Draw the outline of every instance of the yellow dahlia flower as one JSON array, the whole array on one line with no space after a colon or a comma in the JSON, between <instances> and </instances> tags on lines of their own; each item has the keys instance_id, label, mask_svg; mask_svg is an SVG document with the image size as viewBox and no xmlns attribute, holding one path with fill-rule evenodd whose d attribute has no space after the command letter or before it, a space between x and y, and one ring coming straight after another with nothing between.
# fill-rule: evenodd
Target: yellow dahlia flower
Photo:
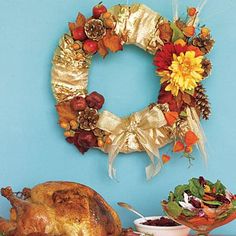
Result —
<instances>
[{"instance_id":1,"label":"yellow dahlia flower","mask_svg":"<svg viewBox=\"0 0 236 236\"><path fill-rule=\"evenodd\" d=\"M179 91L193 90L197 85L203 78L202 72L203 74L204 70L202 67L202 64L203 56L200 56L196 57L195 51L188 51L185 53L181 52L179 56L175 54L173 54L173 59L172 63L168 68L168 70L166 70L158 72L159 76L162 76L161 83L167 82L168 84L165 89L167 91L171 91L171 93L175 96L177 96Z\"/></svg>"}]
</instances>

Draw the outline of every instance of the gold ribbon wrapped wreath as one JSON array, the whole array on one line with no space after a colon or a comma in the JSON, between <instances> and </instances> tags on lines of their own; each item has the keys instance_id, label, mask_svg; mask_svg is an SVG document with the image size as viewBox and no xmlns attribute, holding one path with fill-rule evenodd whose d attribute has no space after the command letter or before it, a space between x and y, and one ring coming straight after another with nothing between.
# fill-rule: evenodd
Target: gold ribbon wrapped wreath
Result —
<instances>
[{"instance_id":1,"label":"gold ribbon wrapped wreath","mask_svg":"<svg viewBox=\"0 0 236 236\"><path fill-rule=\"evenodd\" d=\"M204 26L196 27L199 13L197 8L192 7L187 9L187 18L183 20L177 17L172 23L143 4L123 5L117 5L108 10L101 4L93 8L93 16L88 19L80 13L74 23L69 23L70 33L63 35L57 48L53 59L52 76L52 89L57 101L56 109L59 115L59 124L65 130L64 134L68 142L74 144L82 154L90 148L96 147L109 154L109 174L111 178L115 177L114 161L118 154L144 151L148 154L151 163L146 169L146 175L149 180L158 173L164 164L170 160L170 155L166 154L160 156L159 149L169 143L173 143L172 152L181 152L184 157L189 159L190 165L193 158L191 153L194 145L198 146L205 161L207 157L204 145L205 139L200 123L199 118L209 119L210 107L207 96L201 82L209 75L211 68L211 62L204 57L212 48L214 41L211 37L209 29ZM104 97L97 92L87 93L89 68L93 54L98 52L104 59L109 51L114 52L122 50L124 44L133 44L154 55L154 63L157 67L157 75L161 77L161 90L157 102L149 105L146 109L134 113L127 117L121 118L108 111L97 112L103 107Z\"/></svg>"}]
</instances>

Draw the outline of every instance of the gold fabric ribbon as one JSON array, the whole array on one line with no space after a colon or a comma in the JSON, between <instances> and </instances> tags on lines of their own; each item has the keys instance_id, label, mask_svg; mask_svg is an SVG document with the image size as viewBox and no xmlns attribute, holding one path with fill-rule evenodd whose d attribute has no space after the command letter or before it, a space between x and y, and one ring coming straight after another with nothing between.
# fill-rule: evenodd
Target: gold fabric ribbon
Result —
<instances>
[{"instance_id":1,"label":"gold fabric ribbon","mask_svg":"<svg viewBox=\"0 0 236 236\"><path fill-rule=\"evenodd\" d=\"M159 153L159 148L161 143L159 142L158 137L163 138L162 132L158 129L166 125L166 121L163 113L158 106L155 106L151 109L148 108L142 111L134 113L129 116L124 118L120 118L111 113L107 111L101 112L97 127L110 133L111 133L112 144L108 146L106 151L109 153L109 176L112 178L116 177L116 171L113 164L117 156L121 151L126 143L135 136L138 142L147 153L150 159L151 163L150 165L146 167L146 175L148 180L158 174L161 169L162 165Z\"/></svg>"}]
</instances>

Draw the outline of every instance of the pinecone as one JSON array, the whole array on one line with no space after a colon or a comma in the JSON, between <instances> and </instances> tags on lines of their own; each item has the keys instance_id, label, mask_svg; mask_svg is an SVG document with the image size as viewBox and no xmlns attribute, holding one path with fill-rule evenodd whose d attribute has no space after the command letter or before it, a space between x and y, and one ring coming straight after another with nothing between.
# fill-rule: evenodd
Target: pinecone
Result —
<instances>
[{"instance_id":1,"label":"pinecone","mask_svg":"<svg viewBox=\"0 0 236 236\"><path fill-rule=\"evenodd\" d=\"M207 78L205 77L208 77L210 74L212 69L212 65L210 61L211 60L205 59L203 59L202 63L202 67L204 70L203 75L202 73L203 77Z\"/></svg>"},{"instance_id":2,"label":"pinecone","mask_svg":"<svg viewBox=\"0 0 236 236\"><path fill-rule=\"evenodd\" d=\"M98 128L95 128L93 131L94 135L99 138L102 139L106 136L106 132Z\"/></svg>"},{"instance_id":3,"label":"pinecone","mask_svg":"<svg viewBox=\"0 0 236 236\"><path fill-rule=\"evenodd\" d=\"M207 94L206 96L206 91L204 87L200 84L196 87L195 91L196 93L196 107L199 111L201 114L203 119L208 120L210 115L211 115L211 109L210 104L208 98Z\"/></svg>"},{"instance_id":4,"label":"pinecone","mask_svg":"<svg viewBox=\"0 0 236 236\"><path fill-rule=\"evenodd\" d=\"M96 124L99 118L99 116L96 109L91 108L87 108L83 111L79 112L78 123L79 121L79 128L84 130L88 131L92 130L96 128Z\"/></svg>"},{"instance_id":5,"label":"pinecone","mask_svg":"<svg viewBox=\"0 0 236 236\"><path fill-rule=\"evenodd\" d=\"M85 31L86 34L88 38L93 40L98 41L102 39L106 33L106 29L104 25L102 20L98 19L92 19L88 20L84 27Z\"/></svg>"},{"instance_id":6,"label":"pinecone","mask_svg":"<svg viewBox=\"0 0 236 236\"><path fill-rule=\"evenodd\" d=\"M196 46L197 47L205 54L209 53L213 47L213 46L215 42L212 38L208 37L204 37L198 36L199 37L195 37L192 42L193 46Z\"/></svg>"}]
</instances>

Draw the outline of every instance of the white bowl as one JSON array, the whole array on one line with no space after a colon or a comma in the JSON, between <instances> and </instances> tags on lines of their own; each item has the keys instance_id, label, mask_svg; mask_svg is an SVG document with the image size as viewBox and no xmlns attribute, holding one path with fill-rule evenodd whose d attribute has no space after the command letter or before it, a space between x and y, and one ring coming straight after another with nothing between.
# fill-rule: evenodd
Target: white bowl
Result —
<instances>
[{"instance_id":1,"label":"white bowl","mask_svg":"<svg viewBox=\"0 0 236 236\"><path fill-rule=\"evenodd\" d=\"M191 229L183 225L175 226L163 227L157 226L153 226L143 225L142 223L146 222L145 221L145 219L141 218L134 220L134 224L138 232L149 234L150 234L154 236L188 236ZM146 217L147 220L153 220L161 218L163 216L153 216L149 217Z\"/></svg>"}]
</instances>

